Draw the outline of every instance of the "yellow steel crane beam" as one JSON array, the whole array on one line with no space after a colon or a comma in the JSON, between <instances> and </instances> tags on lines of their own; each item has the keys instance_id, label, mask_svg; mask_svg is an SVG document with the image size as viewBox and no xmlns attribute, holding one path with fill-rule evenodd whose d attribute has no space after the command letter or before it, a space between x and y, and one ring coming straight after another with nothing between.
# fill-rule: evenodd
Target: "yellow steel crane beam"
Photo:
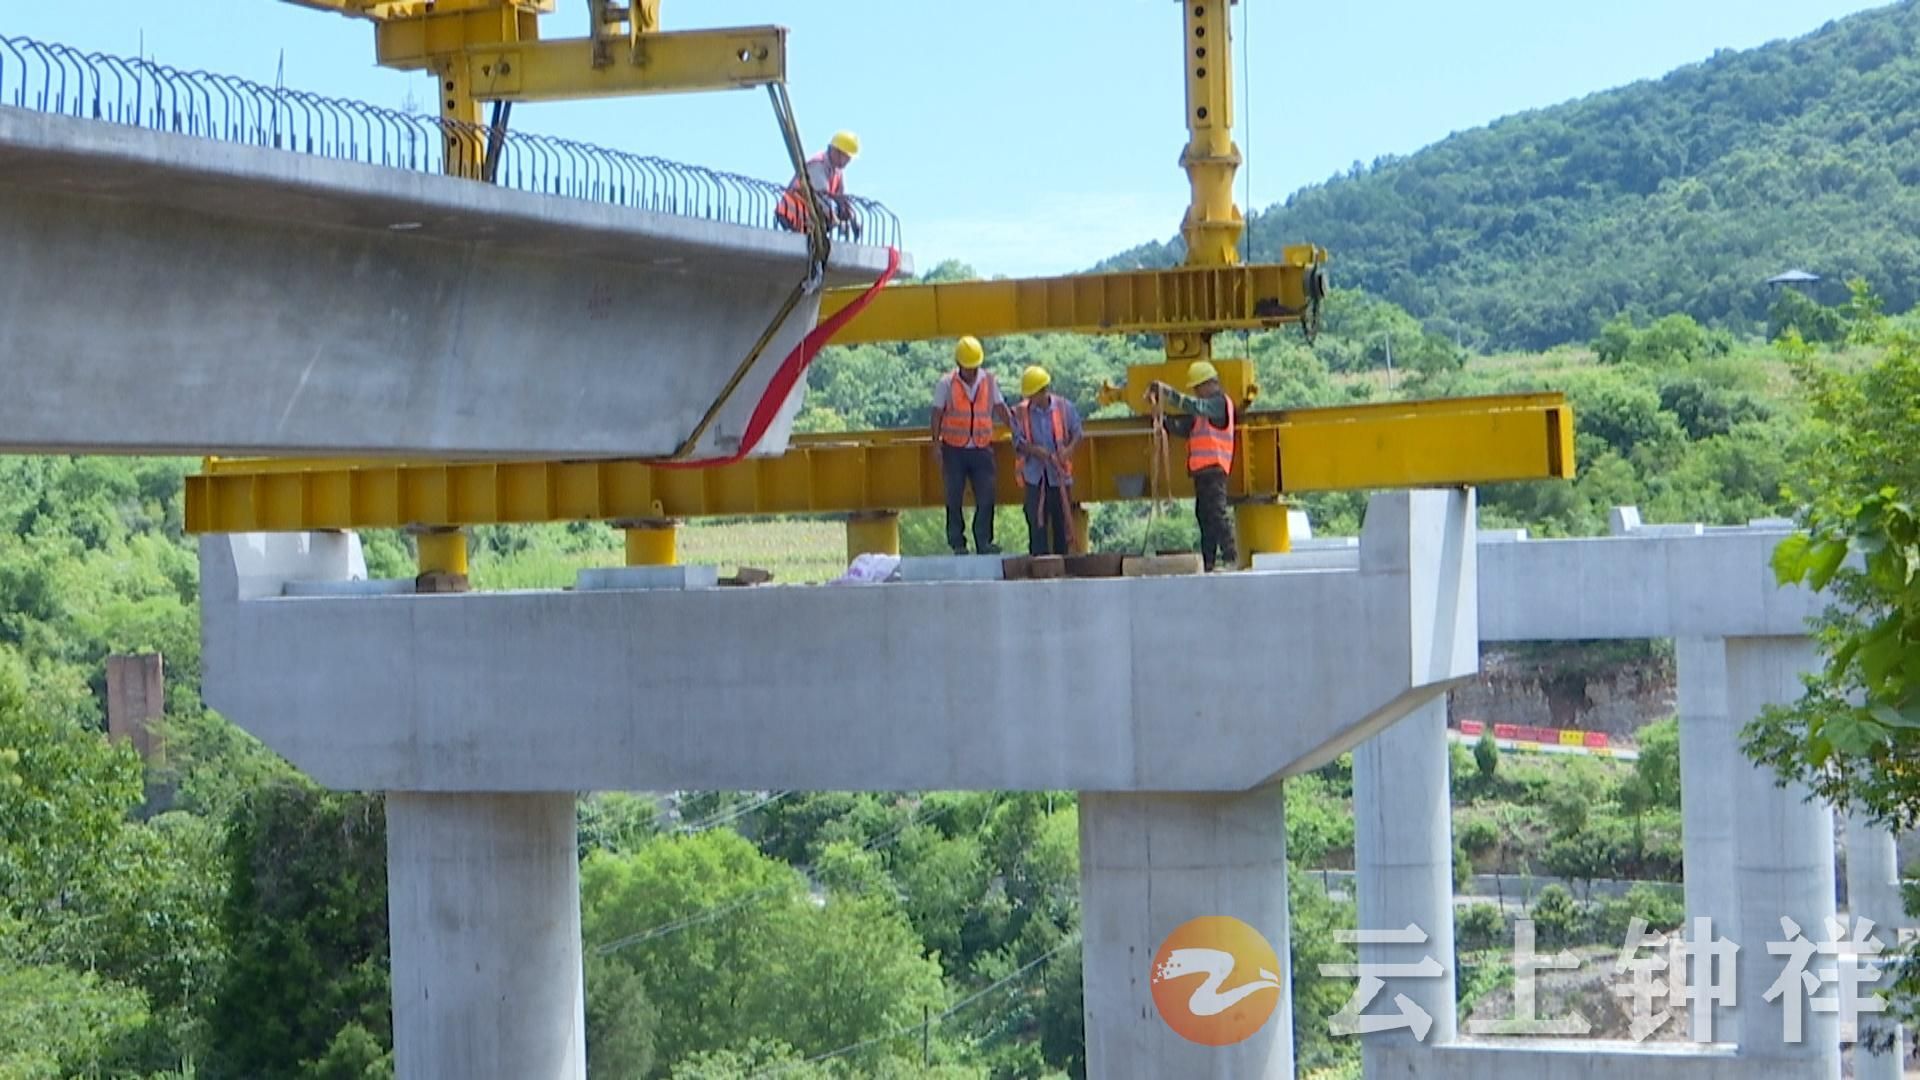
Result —
<instances>
[{"instance_id":1,"label":"yellow steel crane beam","mask_svg":"<svg viewBox=\"0 0 1920 1080\"><path fill-rule=\"evenodd\" d=\"M871 513L944 505L943 486L924 431L795 436L788 454L706 469L661 469L640 460L492 462L427 462L214 460L187 481L186 528L194 533L487 525L592 520L605 521L794 513ZM1245 500L1320 491L1472 485L1572 477L1574 465L1571 411L1561 394L1547 393L1250 413L1241 424L1230 490ZM1144 420L1091 421L1075 459L1075 499L1087 503L1147 499L1153 438ZM996 442L1002 497L1019 498L1009 445ZM1192 494L1184 469L1174 468L1173 497Z\"/></svg>"},{"instance_id":2,"label":"yellow steel crane beam","mask_svg":"<svg viewBox=\"0 0 1920 1080\"><path fill-rule=\"evenodd\" d=\"M547 102L657 93L718 91L784 83L787 74L785 28L764 26L668 33L660 29L660 0L589 0L589 37L542 41L538 18L555 10L555 0L285 0L301 6L369 19L375 23L376 59L383 66L433 74L441 119L456 127L448 134L446 168L450 175L484 178L486 146L465 134L482 126L481 107L485 102Z\"/></svg>"},{"instance_id":3,"label":"yellow steel crane beam","mask_svg":"<svg viewBox=\"0 0 1920 1080\"><path fill-rule=\"evenodd\" d=\"M656 93L724 90L784 82L786 75L786 30L775 25L714 30L651 33L644 36L625 63L596 66L592 60L601 43L586 39L529 43L471 52L466 59L468 82L477 100L524 102L571 100Z\"/></svg>"},{"instance_id":4,"label":"yellow steel crane beam","mask_svg":"<svg viewBox=\"0 0 1920 1080\"><path fill-rule=\"evenodd\" d=\"M1311 307L1316 270L1327 256L1323 249L1301 246L1289 248L1281 265L1241 266L1200 266L1035 279L970 281L889 286L832 338L837 344L940 339L969 334L980 337L1025 333L1126 334L1268 329L1300 321ZM823 296L820 319L824 321L862 295L864 289L832 289Z\"/></svg>"}]
</instances>

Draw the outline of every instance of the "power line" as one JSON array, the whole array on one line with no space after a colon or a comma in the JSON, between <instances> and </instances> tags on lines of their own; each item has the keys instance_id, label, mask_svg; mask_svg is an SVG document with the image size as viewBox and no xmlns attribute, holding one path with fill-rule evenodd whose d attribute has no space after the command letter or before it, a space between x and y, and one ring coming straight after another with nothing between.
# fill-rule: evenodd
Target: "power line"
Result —
<instances>
[{"instance_id":1,"label":"power line","mask_svg":"<svg viewBox=\"0 0 1920 1080\"><path fill-rule=\"evenodd\" d=\"M728 823L756 810L794 794L794 790L781 790L769 794L742 806L726 809L692 824L684 824L675 828L674 832L678 834L690 834L706 831L719 825Z\"/></svg>"},{"instance_id":2,"label":"power line","mask_svg":"<svg viewBox=\"0 0 1920 1080\"><path fill-rule=\"evenodd\" d=\"M927 1030L944 1022L974 1002L1024 977L1033 970L1068 949L1080 943L1080 932L1075 933L1052 949L984 988L962 999L937 1016L918 1024L909 1025L796 1062L783 1064L771 1070L764 1070L751 1074L752 1078L777 1075L800 1065L811 1064L848 1054L873 1045Z\"/></svg>"},{"instance_id":3,"label":"power line","mask_svg":"<svg viewBox=\"0 0 1920 1080\"><path fill-rule=\"evenodd\" d=\"M784 881L740 896L729 902L700 910L680 918L626 935L595 947L595 955L607 955L630 946L663 937L714 921L792 888L791 881ZM894 828L871 839L861 847L861 851L874 851L889 847L913 825L933 820L951 811L957 804L949 803L930 813L916 812ZM793 868L810 877L813 869L811 865ZM997 795L989 810L998 805L1001 797Z\"/></svg>"}]
</instances>

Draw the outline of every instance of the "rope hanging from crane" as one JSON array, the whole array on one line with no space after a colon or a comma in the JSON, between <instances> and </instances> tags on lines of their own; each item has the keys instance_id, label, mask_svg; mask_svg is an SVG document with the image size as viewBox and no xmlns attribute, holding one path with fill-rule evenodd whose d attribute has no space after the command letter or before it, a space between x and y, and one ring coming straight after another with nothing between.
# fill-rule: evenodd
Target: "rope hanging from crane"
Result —
<instances>
[{"instance_id":1,"label":"rope hanging from crane","mask_svg":"<svg viewBox=\"0 0 1920 1080\"><path fill-rule=\"evenodd\" d=\"M1163 503L1171 504L1171 470L1170 441L1166 430L1164 402L1156 393L1151 402L1152 432L1149 451L1149 512L1147 525L1143 539L1142 554L1150 556L1157 554L1154 535Z\"/></svg>"}]
</instances>

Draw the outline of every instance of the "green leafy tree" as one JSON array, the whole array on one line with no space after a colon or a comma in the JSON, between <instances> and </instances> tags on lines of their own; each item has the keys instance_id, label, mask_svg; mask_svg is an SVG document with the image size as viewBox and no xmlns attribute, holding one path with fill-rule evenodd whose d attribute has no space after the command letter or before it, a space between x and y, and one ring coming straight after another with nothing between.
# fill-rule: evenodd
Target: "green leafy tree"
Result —
<instances>
[{"instance_id":1,"label":"green leafy tree","mask_svg":"<svg viewBox=\"0 0 1920 1080\"><path fill-rule=\"evenodd\" d=\"M1495 790L1499 777L1500 751L1490 726L1484 728L1480 737L1476 740L1473 751L1479 785L1482 792Z\"/></svg>"},{"instance_id":2,"label":"green leafy tree","mask_svg":"<svg viewBox=\"0 0 1920 1080\"><path fill-rule=\"evenodd\" d=\"M1679 723L1676 716L1641 727L1638 733L1638 757L1634 764L1634 777L1641 786L1648 806L1680 810L1680 790Z\"/></svg>"},{"instance_id":3,"label":"green leafy tree","mask_svg":"<svg viewBox=\"0 0 1920 1080\"><path fill-rule=\"evenodd\" d=\"M55 965L17 966L0 960L0 1076L28 1078L140 1074L139 1046L149 1017L141 992L86 973Z\"/></svg>"},{"instance_id":4,"label":"green leafy tree","mask_svg":"<svg viewBox=\"0 0 1920 1080\"><path fill-rule=\"evenodd\" d=\"M248 794L230 821L225 847L230 885L220 913L231 953L210 1014L217 1063L224 1073L244 1075L289 1075L326 1058L343 1031L356 1024L385 1050L391 1043L384 803L376 797L331 793L300 785L266 788ZM349 1047L362 1041L349 1035Z\"/></svg>"},{"instance_id":5,"label":"green leafy tree","mask_svg":"<svg viewBox=\"0 0 1920 1080\"><path fill-rule=\"evenodd\" d=\"M809 1056L919 1021L922 1006L940 1006L944 997L938 967L922 954L921 946L891 897L837 895L820 906L811 901L805 883L793 869L768 859L731 830L715 829L692 836L656 839L629 856L593 854L582 873L583 928L588 946L634 974L657 1015L653 1030L655 1070L670 1069L701 1050L745 1045L752 1039L781 1039Z\"/></svg>"},{"instance_id":6,"label":"green leafy tree","mask_svg":"<svg viewBox=\"0 0 1920 1080\"><path fill-rule=\"evenodd\" d=\"M348 1023L330 1042L325 1052L316 1060L304 1063L300 1071L300 1080L391 1080L394 1074L392 1052L373 1034L357 1023Z\"/></svg>"},{"instance_id":7,"label":"green leafy tree","mask_svg":"<svg viewBox=\"0 0 1920 1080\"><path fill-rule=\"evenodd\" d=\"M1556 883L1543 888L1528 915L1535 923L1537 945L1553 949L1574 943L1580 922L1580 912L1571 892Z\"/></svg>"},{"instance_id":8,"label":"green leafy tree","mask_svg":"<svg viewBox=\"0 0 1920 1080\"><path fill-rule=\"evenodd\" d=\"M121 843L128 812L142 800L140 760L130 747L110 745L100 734L63 719L45 716L29 705L19 658L0 650L0 750L10 751L9 783L0 784L0 913L18 925L0 948L20 959L36 963L64 958L66 950L86 947L91 929L80 921L80 912L97 909L97 898L114 884L115 867L112 856Z\"/></svg>"},{"instance_id":9,"label":"green leafy tree","mask_svg":"<svg viewBox=\"0 0 1920 1080\"><path fill-rule=\"evenodd\" d=\"M1897 339L1882 360L1855 375L1801 361L1794 369L1810 397L1814 421L1824 438L1805 465L1806 531L1781 543L1774 566L1782 583L1804 583L1830 600L1816 638L1825 663L1797 703L1767 710L1746 732L1746 750L1757 761L1774 764L1784 776L1804 781L1839 807L1858 805L1904 829L1920 821L1920 779L1907 765L1920 745L1920 513L1920 343Z\"/></svg>"}]
</instances>

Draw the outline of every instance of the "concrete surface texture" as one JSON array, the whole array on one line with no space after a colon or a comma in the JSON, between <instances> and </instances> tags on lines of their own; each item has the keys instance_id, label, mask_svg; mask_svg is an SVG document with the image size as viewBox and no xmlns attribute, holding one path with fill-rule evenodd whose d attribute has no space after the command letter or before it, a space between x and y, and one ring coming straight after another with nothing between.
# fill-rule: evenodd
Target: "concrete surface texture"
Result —
<instances>
[{"instance_id":1,"label":"concrete surface texture","mask_svg":"<svg viewBox=\"0 0 1920 1080\"><path fill-rule=\"evenodd\" d=\"M1782 921L1790 918L1809 943L1826 939L1828 922L1836 915L1833 813L1800 784L1781 789L1772 771L1755 768L1742 757L1730 764L1731 800L1739 816L1733 844L1733 886L1738 922L1724 934L1742 947L1737 972L1737 1005L1727 1010L1739 1054L1768 1078L1828 1080L1841 1076L1838 1017L1831 1012L1795 1008L1797 986L1772 1002L1763 1001L1788 965L1787 956L1772 956L1772 943L1792 940ZM1813 643L1806 637L1733 638L1725 642L1727 702L1730 713L1741 724L1759 715L1763 706L1795 700L1802 690L1800 676L1818 666ZM1834 958L1811 957L1810 971L1831 970ZM1787 1020L1800 1010L1798 1039Z\"/></svg>"},{"instance_id":2,"label":"concrete surface texture","mask_svg":"<svg viewBox=\"0 0 1920 1080\"><path fill-rule=\"evenodd\" d=\"M1767 526L1671 535L1639 535L1573 540L1525 540L1481 544L1481 636L1484 641L1568 640L1799 634L1824 603L1804 587L1781 588L1770 567L1771 552L1786 535L1786 529Z\"/></svg>"},{"instance_id":3,"label":"concrete surface texture","mask_svg":"<svg viewBox=\"0 0 1920 1080\"><path fill-rule=\"evenodd\" d=\"M1640 1050L1628 1045L1598 1043L1590 1040L1541 1038L1502 1042L1466 1042L1440 1046L1384 1045L1369 1055L1366 1076L1410 1080L1663 1080L1773 1080L1771 1075L1736 1057L1728 1048L1678 1046L1670 1050Z\"/></svg>"},{"instance_id":4,"label":"concrete surface texture","mask_svg":"<svg viewBox=\"0 0 1920 1080\"><path fill-rule=\"evenodd\" d=\"M1881 938L1892 952L1897 934L1889 929L1907 924L1902 897L1896 847L1893 835L1858 812L1848 814L1845 821L1848 910L1851 918L1872 920L1872 933ZM1861 1045L1851 1051L1854 1080L1902 1080L1908 1046L1904 1030L1870 1015L1861 1017L1862 1040L1893 1035L1892 1049L1877 1053ZM1880 963L1881 979L1868 984L1873 990L1890 987L1895 977L1892 963Z\"/></svg>"},{"instance_id":5,"label":"concrete surface texture","mask_svg":"<svg viewBox=\"0 0 1920 1080\"><path fill-rule=\"evenodd\" d=\"M1431 1025L1420 1034L1404 1029L1363 1034L1362 1058L1370 1075L1385 1075L1386 1049L1398 1044L1447 1044L1457 1036L1451 809L1446 701L1438 697L1353 751L1356 872L1359 880L1357 926L1364 931L1398 931L1412 927L1420 940L1360 941L1358 962L1410 973L1396 980L1373 1011L1389 1016L1399 1012L1426 1016ZM1404 995L1408 1005L1398 1005L1394 995Z\"/></svg>"},{"instance_id":6,"label":"concrete surface texture","mask_svg":"<svg viewBox=\"0 0 1920 1080\"><path fill-rule=\"evenodd\" d=\"M1615 514L1617 537L1539 542L1508 534L1478 537L1479 604L1483 639L1526 640L1674 637L1680 697L1683 835L1688 915L1711 917L1713 933L1739 945L1735 1006L1695 1010L1694 1037L1715 1045L1625 1044L1562 1037L1525 1040L1370 1038L1364 1048L1367 1077L1581 1078L1623 1075L1696 1079L1757 1076L1834 1080L1841 1075L1840 1031L1834 1014L1802 1010L1800 1039L1787 1038L1785 1001L1765 1001L1788 958L1769 954L1768 942L1785 940L1780 918L1791 917L1810 941L1820 941L1835 907L1832 811L1750 763L1739 749L1738 731L1767 705L1794 699L1817 658L1805 630L1822 603L1805 589L1778 587L1768 563L1787 526L1767 520L1745 528L1642 526L1631 512ZM1452 882L1434 871L1450 864L1452 841L1448 816L1431 805L1447 783L1445 749L1429 746L1437 720L1418 711L1355 751L1356 849L1361 925L1367 929L1399 928L1446 903ZM1857 906L1864 914L1887 913L1881 940L1891 942L1905 918L1898 907L1890 835L1866 823L1855 823L1860 862ZM1438 1015L1451 1017L1452 985L1442 999L1429 980L1404 979L1388 984ZM1329 542L1297 555L1261 557L1257 566L1337 566L1343 553ZM1854 1054L1857 1076L1892 1076L1893 1059ZM1377 949L1361 954L1385 963L1411 959ZM1832 968L1832 958L1816 958L1811 969Z\"/></svg>"},{"instance_id":7,"label":"concrete surface texture","mask_svg":"<svg viewBox=\"0 0 1920 1080\"><path fill-rule=\"evenodd\" d=\"M272 581L340 573L344 558L335 539L212 535L201 543L206 701L327 786L368 791L495 791L809 788L1243 791L1328 760L1475 669L1471 493L1423 492L1376 496L1355 570L1178 577L665 591L562 591L429 596L282 597Z\"/></svg>"},{"instance_id":8,"label":"concrete surface texture","mask_svg":"<svg viewBox=\"0 0 1920 1080\"><path fill-rule=\"evenodd\" d=\"M520 795L391 795L386 799L395 1074L406 1078L542 1078L585 1080L584 997L574 794L562 793Z\"/></svg>"},{"instance_id":9,"label":"concrete surface texture","mask_svg":"<svg viewBox=\"0 0 1920 1080\"><path fill-rule=\"evenodd\" d=\"M1706 917L1721 935L1730 935L1739 920L1733 872L1733 852L1736 808L1733 798L1733 771L1743 761L1738 742L1739 723L1731 714L1727 697L1726 652L1724 638L1675 638L1675 656L1677 672L1685 905L1689 920ZM1715 1018L1709 1010L1699 1010L1692 1015L1695 1038L1710 1039Z\"/></svg>"},{"instance_id":10,"label":"concrete surface texture","mask_svg":"<svg viewBox=\"0 0 1920 1080\"><path fill-rule=\"evenodd\" d=\"M1278 784L1251 792L1220 794L1081 793L1079 805L1087 1075L1105 1080L1159 1080L1176 1077L1198 1080L1290 1080L1295 1074L1290 993L1262 988L1244 1000L1252 1004L1278 1003L1270 1017L1249 1039L1223 1047L1186 1040L1158 1017L1150 983L1158 946L1179 926L1199 916L1228 916L1253 927L1276 949L1278 987L1290 987L1288 896L1284 801ZM1237 987L1263 977L1236 964L1223 987Z\"/></svg>"},{"instance_id":11,"label":"concrete surface texture","mask_svg":"<svg viewBox=\"0 0 1920 1080\"><path fill-rule=\"evenodd\" d=\"M797 236L504 189L469 181L0 107L0 352L0 450L98 450L151 453L539 456L643 456L670 453L686 438L807 270L804 242ZM816 321L817 293L790 314L696 451L700 457L733 451L773 370ZM885 268L884 250L837 245L826 285L867 284ZM759 452L781 454L803 390L796 388Z\"/></svg>"}]
</instances>

